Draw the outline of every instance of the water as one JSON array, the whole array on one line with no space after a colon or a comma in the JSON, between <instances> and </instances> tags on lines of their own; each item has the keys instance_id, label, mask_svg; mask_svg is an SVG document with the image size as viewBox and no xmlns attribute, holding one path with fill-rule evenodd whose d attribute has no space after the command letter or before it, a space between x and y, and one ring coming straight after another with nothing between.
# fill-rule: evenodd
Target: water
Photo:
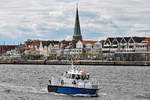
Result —
<instances>
[{"instance_id":1,"label":"water","mask_svg":"<svg viewBox=\"0 0 150 100\"><path fill-rule=\"evenodd\" d=\"M100 83L101 88L98 94L101 95L98 97L93 97L95 98L88 97L72 96L56 94L57 93L48 93L46 88L48 83L49 77L52 75L61 75L61 72L67 70L68 66L64 65L0 65L0 100L150 100L150 67L134 66L81 66L81 70L82 69L91 73L93 78L97 78L97 79Z\"/></svg>"}]
</instances>

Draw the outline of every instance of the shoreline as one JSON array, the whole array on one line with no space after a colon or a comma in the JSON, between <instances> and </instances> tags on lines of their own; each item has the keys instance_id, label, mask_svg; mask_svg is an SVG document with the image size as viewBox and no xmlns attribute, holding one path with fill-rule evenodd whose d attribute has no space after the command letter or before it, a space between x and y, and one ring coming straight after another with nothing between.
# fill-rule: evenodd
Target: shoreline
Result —
<instances>
[{"instance_id":1,"label":"shoreline","mask_svg":"<svg viewBox=\"0 0 150 100\"><path fill-rule=\"evenodd\" d=\"M110 66L112 65L117 66L121 66L119 65L124 66L150 66L150 61L110 61L94 60L78 60L78 62L73 64L76 65L110 65ZM33 65L70 65L70 61L66 60L46 60L48 61L40 60L21 60L23 61L19 60L11 61L7 60L9 61L0 61L0 64L25 64L30 65L28 64Z\"/></svg>"}]
</instances>

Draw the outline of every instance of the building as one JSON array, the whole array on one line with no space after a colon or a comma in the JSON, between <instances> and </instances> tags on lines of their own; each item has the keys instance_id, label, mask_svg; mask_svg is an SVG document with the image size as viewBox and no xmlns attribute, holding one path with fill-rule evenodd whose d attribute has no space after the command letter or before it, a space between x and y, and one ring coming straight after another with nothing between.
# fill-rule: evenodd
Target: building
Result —
<instances>
[{"instance_id":1,"label":"building","mask_svg":"<svg viewBox=\"0 0 150 100\"><path fill-rule=\"evenodd\" d=\"M55 41L53 40L51 41L40 41L40 45L39 50L41 55L47 56L52 55L57 55L58 51L59 53L60 48L59 41Z\"/></svg>"},{"instance_id":2,"label":"building","mask_svg":"<svg viewBox=\"0 0 150 100\"><path fill-rule=\"evenodd\" d=\"M0 56L1 56L7 52L18 48L20 46L18 45L0 45Z\"/></svg>"},{"instance_id":3,"label":"building","mask_svg":"<svg viewBox=\"0 0 150 100\"><path fill-rule=\"evenodd\" d=\"M81 30L80 27L80 23L78 10L78 6L77 5L76 12L75 25L74 29L73 40L74 41L76 42L80 40L81 42L82 40Z\"/></svg>"},{"instance_id":4,"label":"building","mask_svg":"<svg viewBox=\"0 0 150 100\"><path fill-rule=\"evenodd\" d=\"M85 53L89 54L93 54L94 44L98 41L82 41Z\"/></svg>"},{"instance_id":5,"label":"building","mask_svg":"<svg viewBox=\"0 0 150 100\"><path fill-rule=\"evenodd\" d=\"M27 54L32 54L37 55L41 52L39 50L40 44L40 40L28 40L26 41L25 42L25 49L24 53Z\"/></svg>"},{"instance_id":6,"label":"building","mask_svg":"<svg viewBox=\"0 0 150 100\"><path fill-rule=\"evenodd\" d=\"M36 40L27 40L25 43L25 54L41 55L48 56L51 54L57 54L57 51L61 50L60 49L59 41L53 41L55 40L50 41L46 41Z\"/></svg>"},{"instance_id":7,"label":"building","mask_svg":"<svg viewBox=\"0 0 150 100\"><path fill-rule=\"evenodd\" d=\"M136 52L147 51L148 49L148 44L149 38L143 37L115 37L113 38L112 36L111 38L107 38L102 47L102 48L103 53L107 53L122 52Z\"/></svg>"},{"instance_id":8,"label":"building","mask_svg":"<svg viewBox=\"0 0 150 100\"><path fill-rule=\"evenodd\" d=\"M148 52L150 52L150 38L146 38L143 40L146 44L147 42L147 47L146 47Z\"/></svg>"}]
</instances>

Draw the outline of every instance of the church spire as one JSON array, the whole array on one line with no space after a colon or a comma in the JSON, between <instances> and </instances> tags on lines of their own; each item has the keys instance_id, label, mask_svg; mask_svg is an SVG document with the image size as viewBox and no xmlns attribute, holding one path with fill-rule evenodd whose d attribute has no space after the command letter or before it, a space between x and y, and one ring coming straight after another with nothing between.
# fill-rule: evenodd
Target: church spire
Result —
<instances>
[{"instance_id":1,"label":"church spire","mask_svg":"<svg viewBox=\"0 0 150 100\"><path fill-rule=\"evenodd\" d=\"M76 41L81 40L82 40L82 37L80 28L80 24L78 10L78 5L77 3L76 11L75 24L74 31L73 40L78 40Z\"/></svg>"}]
</instances>

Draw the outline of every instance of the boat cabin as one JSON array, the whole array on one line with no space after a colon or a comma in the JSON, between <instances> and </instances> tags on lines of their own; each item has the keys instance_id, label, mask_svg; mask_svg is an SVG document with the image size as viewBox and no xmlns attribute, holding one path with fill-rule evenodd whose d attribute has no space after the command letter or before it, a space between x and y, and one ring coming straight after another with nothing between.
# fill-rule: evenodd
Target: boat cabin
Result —
<instances>
[{"instance_id":1,"label":"boat cabin","mask_svg":"<svg viewBox=\"0 0 150 100\"><path fill-rule=\"evenodd\" d=\"M90 76L89 73L83 72L78 72L74 73L66 71L64 74L64 77L70 79L83 80L89 80Z\"/></svg>"}]
</instances>

